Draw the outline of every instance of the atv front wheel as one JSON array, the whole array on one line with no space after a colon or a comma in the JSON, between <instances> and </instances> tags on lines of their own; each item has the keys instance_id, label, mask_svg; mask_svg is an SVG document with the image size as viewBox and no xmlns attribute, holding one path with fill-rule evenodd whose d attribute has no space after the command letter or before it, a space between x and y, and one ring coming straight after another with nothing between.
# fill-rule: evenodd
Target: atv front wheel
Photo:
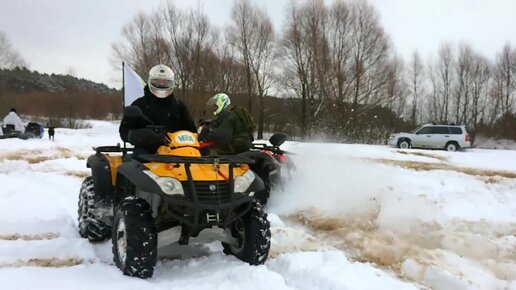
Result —
<instances>
[{"instance_id":1,"label":"atv front wheel","mask_svg":"<svg viewBox=\"0 0 516 290\"><path fill-rule=\"evenodd\" d=\"M111 234L111 227L103 222L96 219L93 211L95 207L94 198L95 194L94 187L94 183L92 177L88 177L83 181L80 190L78 205L78 223L80 236L87 239L91 242L100 242L106 240Z\"/></svg>"},{"instance_id":2,"label":"atv front wheel","mask_svg":"<svg viewBox=\"0 0 516 290\"><path fill-rule=\"evenodd\" d=\"M120 204L116 212L114 219L114 229L112 233L112 250L114 257L114 261L120 270L126 275L141 278L150 278L153 274L157 258L157 233L151 211L150 207L145 200L130 197L123 200Z\"/></svg>"},{"instance_id":3,"label":"atv front wheel","mask_svg":"<svg viewBox=\"0 0 516 290\"><path fill-rule=\"evenodd\" d=\"M224 250L224 254L233 255L241 260L250 264L251 265L259 265L265 262L269 254L271 234L270 229L270 224L267 219L267 215L263 210L260 204L254 202L250 210L243 216L231 225L231 235L238 240L237 244L222 243Z\"/></svg>"}]
</instances>

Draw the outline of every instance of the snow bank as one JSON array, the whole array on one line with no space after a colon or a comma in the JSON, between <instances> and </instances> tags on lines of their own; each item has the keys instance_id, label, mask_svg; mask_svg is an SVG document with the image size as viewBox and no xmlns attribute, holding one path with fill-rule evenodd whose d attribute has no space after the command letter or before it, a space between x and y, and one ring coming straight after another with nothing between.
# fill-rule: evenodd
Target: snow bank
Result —
<instances>
[{"instance_id":1,"label":"snow bank","mask_svg":"<svg viewBox=\"0 0 516 290\"><path fill-rule=\"evenodd\" d=\"M516 164L516 151L474 149L461 152L402 150L381 146L287 142L285 149L296 152L292 158L298 169L284 189L273 192L268 207L272 236L270 257L264 266L252 267L230 256L222 255L220 243L184 249L179 259L159 261L152 279L142 280L126 277L113 265L110 241L92 245L77 235L77 192L83 179L89 173L84 160L93 153L92 146L115 145L120 142L117 122L91 122L93 128L76 130L58 129L54 143L45 138L28 140L10 139L0 140L0 289L207 289L415 289L427 287L434 289L516 289L516 198Z\"/></svg>"}]
</instances>

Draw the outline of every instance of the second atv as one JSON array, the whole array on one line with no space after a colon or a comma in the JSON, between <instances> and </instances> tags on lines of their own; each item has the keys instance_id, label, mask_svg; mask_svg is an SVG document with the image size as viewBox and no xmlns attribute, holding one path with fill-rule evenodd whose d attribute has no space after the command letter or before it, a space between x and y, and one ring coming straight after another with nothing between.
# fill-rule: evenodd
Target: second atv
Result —
<instances>
[{"instance_id":1,"label":"second atv","mask_svg":"<svg viewBox=\"0 0 516 290\"><path fill-rule=\"evenodd\" d=\"M199 242L221 241L225 254L230 254L252 265L264 264L269 252L271 235L269 221L259 202L255 202L255 193L264 190L264 182L248 167L254 161L243 156L224 156L202 157L198 149L197 134L186 131L165 132L156 126L133 130L129 133L129 142L136 146L161 145L155 154L144 154L131 159L130 150L116 146L96 147L96 153L88 158L87 165L92 171L92 176L85 179L80 190L78 214L80 235L94 242L99 242L111 237L114 261L125 275L148 279L152 276L159 252L165 251L170 244L187 245L193 240ZM129 117L147 119L138 107L127 107L123 113Z\"/></svg>"}]
</instances>

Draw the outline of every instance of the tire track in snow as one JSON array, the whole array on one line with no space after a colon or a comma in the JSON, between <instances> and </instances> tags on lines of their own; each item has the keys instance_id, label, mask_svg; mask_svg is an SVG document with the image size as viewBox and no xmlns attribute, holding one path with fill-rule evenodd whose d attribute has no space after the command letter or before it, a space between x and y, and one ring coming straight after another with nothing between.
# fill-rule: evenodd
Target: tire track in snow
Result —
<instances>
[{"instance_id":1,"label":"tire track in snow","mask_svg":"<svg viewBox=\"0 0 516 290\"><path fill-rule=\"evenodd\" d=\"M23 240L27 241L34 240L50 240L58 238L60 236L58 233L48 232L50 233L32 234L20 234L16 233L12 234L0 234L0 240L7 240L11 241L16 240Z\"/></svg>"},{"instance_id":2,"label":"tire track in snow","mask_svg":"<svg viewBox=\"0 0 516 290\"><path fill-rule=\"evenodd\" d=\"M5 153L0 154L0 162L4 161L15 160L22 160L26 161L30 164L35 164L50 160L60 159L75 158L82 160L86 160L91 154L78 153L71 150L67 148L61 147L55 147L48 150L36 149L31 150L30 154L25 150L17 150Z\"/></svg>"},{"instance_id":3,"label":"tire track in snow","mask_svg":"<svg viewBox=\"0 0 516 290\"><path fill-rule=\"evenodd\" d=\"M501 170L484 169L468 167L464 167L442 162L438 163L430 162L422 162L416 161L400 160L377 158L362 158L362 159L374 162L392 166L396 166L408 169L419 171L447 170L483 178L490 177L502 177L512 179L516 179L516 172L513 171Z\"/></svg>"},{"instance_id":4,"label":"tire track in snow","mask_svg":"<svg viewBox=\"0 0 516 290\"><path fill-rule=\"evenodd\" d=\"M16 260L15 262L7 263L0 263L0 268L5 268L28 267L48 267L57 268L66 267L70 267L85 263L84 259L76 258L59 259L57 258L32 258L27 260ZM89 263L93 263L95 261L89 261Z\"/></svg>"}]
</instances>

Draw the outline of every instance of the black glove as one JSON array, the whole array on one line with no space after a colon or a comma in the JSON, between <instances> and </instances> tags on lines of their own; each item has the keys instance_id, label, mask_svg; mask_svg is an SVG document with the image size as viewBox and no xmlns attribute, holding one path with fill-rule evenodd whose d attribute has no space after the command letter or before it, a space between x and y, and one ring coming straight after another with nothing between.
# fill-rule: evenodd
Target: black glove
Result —
<instances>
[{"instance_id":1,"label":"black glove","mask_svg":"<svg viewBox=\"0 0 516 290\"><path fill-rule=\"evenodd\" d=\"M207 141L206 138L208 135L210 130L208 125L201 125L198 129L198 140L201 141Z\"/></svg>"}]
</instances>

